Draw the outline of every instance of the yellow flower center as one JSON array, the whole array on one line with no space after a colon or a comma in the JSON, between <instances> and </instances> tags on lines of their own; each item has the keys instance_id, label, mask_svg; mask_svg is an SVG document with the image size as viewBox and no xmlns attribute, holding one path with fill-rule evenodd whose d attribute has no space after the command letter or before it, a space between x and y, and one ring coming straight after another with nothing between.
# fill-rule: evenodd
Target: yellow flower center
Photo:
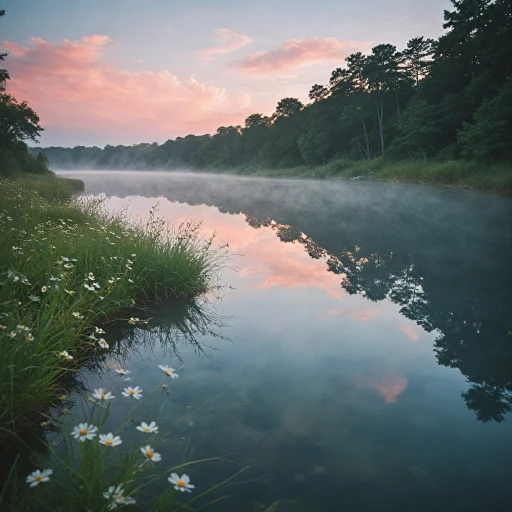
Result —
<instances>
[{"instance_id":1,"label":"yellow flower center","mask_svg":"<svg viewBox=\"0 0 512 512\"><path fill-rule=\"evenodd\" d=\"M78 432L81 433L79 434L83 436L87 434L87 430L86 429L82 429Z\"/></svg>"},{"instance_id":2,"label":"yellow flower center","mask_svg":"<svg viewBox=\"0 0 512 512\"><path fill-rule=\"evenodd\" d=\"M177 481L177 486L180 487L186 487L186 483L182 480L181 479Z\"/></svg>"},{"instance_id":3,"label":"yellow flower center","mask_svg":"<svg viewBox=\"0 0 512 512\"><path fill-rule=\"evenodd\" d=\"M172 372L170 370L166 370L166 374L169 376L170 376Z\"/></svg>"},{"instance_id":4,"label":"yellow flower center","mask_svg":"<svg viewBox=\"0 0 512 512\"><path fill-rule=\"evenodd\" d=\"M36 476L34 479L34 481L39 482L43 480L44 478L44 476L42 475L38 475L40 476Z\"/></svg>"},{"instance_id":5,"label":"yellow flower center","mask_svg":"<svg viewBox=\"0 0 512 512\"><path fill-rule=\"evenodd\" d=\"M149 432L149 428L147 427L143 427L143 428L145 432Z\"/></svg>"},{"instance_id":6,"label":"yellow flower center","mask_svg":"<svg viewBox=\"0 0 512 512\"><path fill-rule=\"evenodd\" d=\"M134 395L135 394L135 390L134 389L130 389L129 392L129 394Z\"/></svg>"},{"instance_id":7,"label":"yellow flower center","mask_svg":"<svg viewBox=\"0 0 512 512\"><path fill-rule=\"evenodd\" d=\"M116 493L116 498L119 499L123 498L123 494L119 493L117 495Z\"/></svg>"},{"instance_id":8,"label":"yellow flower center","mask_svg":"<svg viewBox=\"0 0 512 512\"><path fill-rule=\"evenodd\" d=\"M148 451L147 450L146 455L147 457L152 458L154 455L154 451L152 450Z\"/></svg>"},{"instance_id":9,"label":"yellow flower center","mask_svg":"<svg viewBox=\"0 0 512 512\"><path fill-rule=\"evenodd\" d=\"M105 442L105 443L107 446L111 446L113 445L113 441L109 439L108 438Z\"/></svg>"}]
</instances>

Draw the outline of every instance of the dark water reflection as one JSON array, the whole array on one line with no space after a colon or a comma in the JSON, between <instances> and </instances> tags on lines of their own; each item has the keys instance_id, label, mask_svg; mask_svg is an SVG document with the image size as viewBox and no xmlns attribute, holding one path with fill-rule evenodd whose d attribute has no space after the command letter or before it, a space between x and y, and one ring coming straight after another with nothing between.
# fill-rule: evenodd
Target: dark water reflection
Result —
<instances>
[{"instance_id":1,"label":"dark water reflection","mask_svg":"<svg viewBox=\"0 0 512 512\"><path fill-rule=\"evenodd\" d=\"M204 323L192 344L182 343L179 352L170 353L158 333L117 333L134 384L151 389L158 364L182 365L180 378L172 383L169 406L151 405L161 424L172 423L179 439L193 432L195 458L228 455L234 463L251 466L247 483L228 490L234 499L217 510L257 511L283 499L276 510L508 510L511 496L512 434L508 415L512 408L512 201L506 198L430 187L387 184L279 181L179 174L73 172L85 181L87 193L109 193L111 208L127 205L131 215L145 214L158 200L161 215L175 222L191 217L202 219L205 233L216 230L221 243L229 242L237 272L227 270L222 280L233 287L216 306L212 330ZM194 469L193 477L205 488L239 468L229 464ZM177 306L162 312L161 321L184 327L187 307ZM91 388L108 377L93 370L87 374ZM180 447L163 447L163 457L179 457ZM172 421L197 408L193 420ZM228 328L221 329L220 317L233 317ZM216 336L222 332L231 342Z\"/></svg>"}]
</instances>

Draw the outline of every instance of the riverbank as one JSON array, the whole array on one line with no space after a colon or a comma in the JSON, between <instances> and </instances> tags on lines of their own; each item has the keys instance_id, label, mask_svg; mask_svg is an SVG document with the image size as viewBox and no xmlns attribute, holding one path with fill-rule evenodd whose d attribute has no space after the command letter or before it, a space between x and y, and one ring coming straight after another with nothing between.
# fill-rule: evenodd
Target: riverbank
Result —
<instances>
[{"instance_id":1,"label":"riverbank","mask_svg":"<svg viewBox=\"0 0 512 512\"><path fill-rule=\"evenodd\" d=\"M59 381L67 373L77 371L83 361L91 351L107 351L109 342L95 326L99 320L113 317L136 305L186 299L204 293L214 284L217 271L223 260L223 254L212 250L212 239L200 238L197 224L189 222L171 230L158 216L154 208L139 225L131 225L123 215L107 213L100 201L69 196L84 187L82 181L48 177L25 177L14 180L1 179L0 186L0 329L0 439L15 435L23 428L42 421L41 413L60 393Z\"/></svg>"},{"instance_id":2,"label":"riverbank","mask_svg":"<svg viewBox=\"0 0 512 512\"><path fill-rule=\"evenodd\" d=\"M475 162L459 160L453 160L440 162L432 161L394 161L383 158L357 161L338 159L321 166L309 167L278 168L274 169L247 167L241 167L233 170L233 174L269 177L277 177L311 179L357 179L425 183L468 188L502 194L512 194L512 164L507 163L497 164L482 164Z\"/></svg>"}]
</instances>

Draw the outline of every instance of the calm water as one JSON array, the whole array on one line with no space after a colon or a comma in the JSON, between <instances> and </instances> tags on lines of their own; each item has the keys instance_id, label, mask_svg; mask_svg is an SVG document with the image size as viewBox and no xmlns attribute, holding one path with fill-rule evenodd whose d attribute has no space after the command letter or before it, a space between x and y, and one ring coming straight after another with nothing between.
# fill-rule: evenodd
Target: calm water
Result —
<instances>
[{"instance_id":1,"label":"calm water","mask_svg":"<svg viewBox=\"0 0 512 512\"><path fill-rule=\"evenodd\" d=\"M216 231L218 245L228 243L233 258L221 278L226 287L220 299L161 307L150 313L159 332L143 331L122 326L107 328L114 347L112 358L84 372L86 387L115 386L111 368L120 360L131 370L131 385L140 385L148 395L133 412L137 421L154 419L171 434L157 449L169 464L176 464L183 458L223 457L220 461L192 467L188 473L200 491L249 466L225 492L233 498L210 509L216 511L460 511L510 510L512 495L512 430L509 411L512 403L512 200L489 195L423 186L349 182L280 181L185 174L80 172L72 175L85 181L87 194L109 194L108 205L115 210L125 206L130 216L144 215L158 202L159 214L175 224L190 218L201 219L204 234ZM179 370L180 378L169 383L169 396L158 387L163 375L156 367L165 363ZM125 409L114 407L109 422L114 430L124 419Z\"/></svg>"}]
</instances>

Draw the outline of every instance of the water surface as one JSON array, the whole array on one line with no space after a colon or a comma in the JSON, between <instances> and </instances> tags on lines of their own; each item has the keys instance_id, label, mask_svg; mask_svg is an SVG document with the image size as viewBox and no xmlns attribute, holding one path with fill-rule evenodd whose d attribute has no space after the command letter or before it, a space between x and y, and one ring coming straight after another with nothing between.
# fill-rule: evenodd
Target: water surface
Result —
<instances>
[{"instance_id":1,"label":"water surface","mask_svg":"<svg viewBox=\"0 0 512 512\"><path fill-rule=\"evenodd\" d=\"M244 467L251 466L227 491L233 498L210 510L257 511L273 510L312 511L510 510L512 471L512 430L509 419L512 401L512 200L496 196L420 185L256 179L173 173L91 171L71 174L85 181L87 194L107 194L109 208L126 207L130 216L142 216L158 203L159 215L176 224L191 218L203 220L202 233L216 232L218 245L228 243L233 258L221 277L226 287L220 300L210 297L202 312L187 304L163 306L151 314L160 332L141 332L125 327L117 329L116 353L131 370L131 384L150 390L162 380L157 367L163 363L179 369L180 378L170 383L164 407L161 390L147 397L137 419L158 418L160 426L170 428L171 438L158 447L165 460L179 460L184 450L193 446L192 458L223 457L223 462L198 466L189 472L198 489L204 489ZM106 360L102 368L85 371L87 387L111 386L113 361ZM182 331L196 328L194 346ZM121 421L113 407L112 424Z\"/></svg>"}]
</instances>

